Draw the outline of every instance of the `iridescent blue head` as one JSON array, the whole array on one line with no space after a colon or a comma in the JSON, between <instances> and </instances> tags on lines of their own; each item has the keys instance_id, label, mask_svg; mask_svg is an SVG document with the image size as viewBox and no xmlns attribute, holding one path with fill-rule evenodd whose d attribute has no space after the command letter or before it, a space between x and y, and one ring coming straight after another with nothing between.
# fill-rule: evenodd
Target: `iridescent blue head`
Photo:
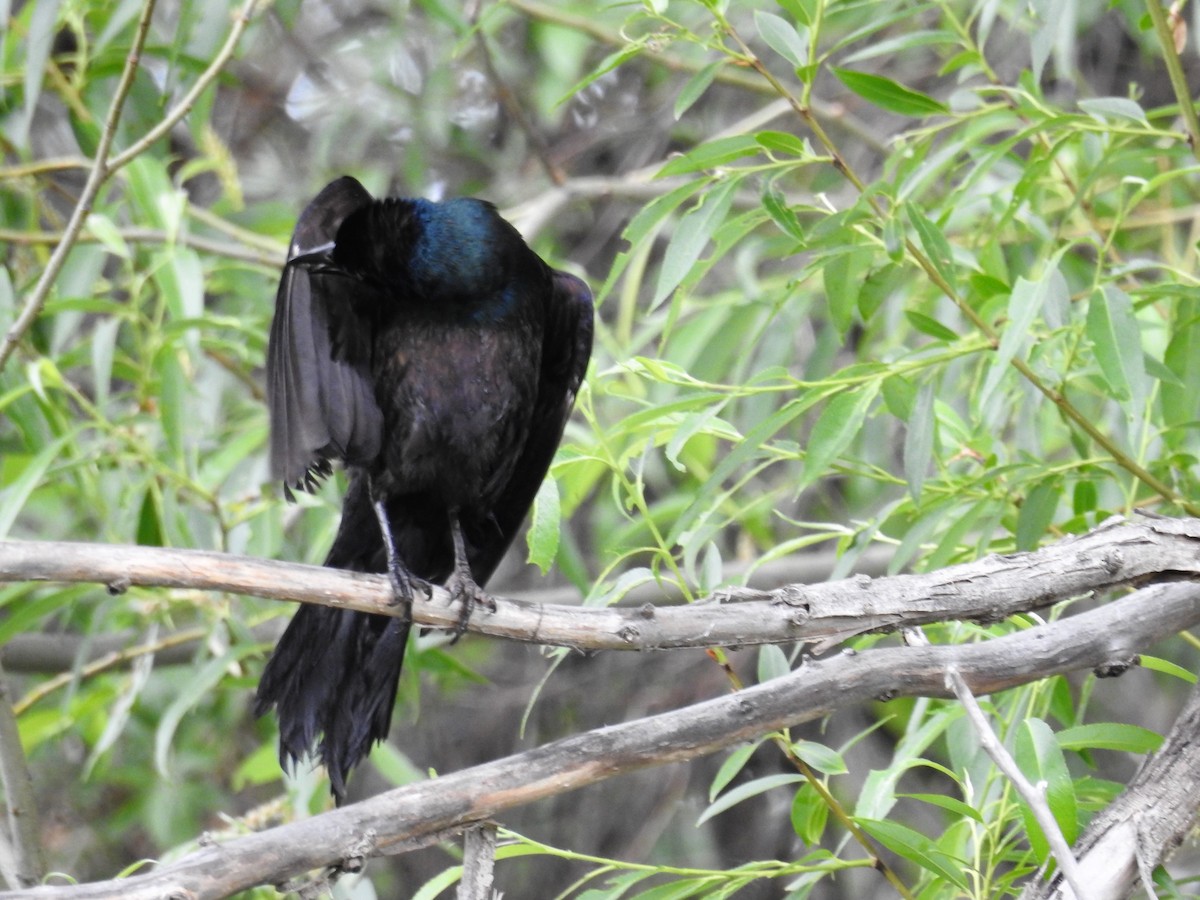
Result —
<instances>
[{"instance_id":1,"label":"iridescent blue head","mask_svg":"<svg viewBox=\"0 0 1200 900\"><path fill-rule=\"evenodd\" d=\"M469 303L493 297L513 285L517 267L528 266L536 258L513 227L499 215L492 203L472 198L459 198L441 202L418 199L392 199L376 201L348 216L339 229L332 255L336 264L407 299Z\"/></svg>"}]
</instances>

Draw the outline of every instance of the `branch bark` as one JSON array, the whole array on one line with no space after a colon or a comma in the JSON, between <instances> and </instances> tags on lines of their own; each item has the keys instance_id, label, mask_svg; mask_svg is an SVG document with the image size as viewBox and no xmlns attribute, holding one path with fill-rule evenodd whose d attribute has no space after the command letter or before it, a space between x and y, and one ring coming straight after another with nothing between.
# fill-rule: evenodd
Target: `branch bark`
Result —
<instances>
[{"instance_id":1,"label":"branch bark","mask_svg":"<svg viewBox=\"0 0 1200 900\"><path fill-rule=\"evenodd\" d=\"M856 634L955 619L989 622L1087 593L1168 578L1200 578L1200 520L1150 517L1135 522L1114 518L1088 534L1066 538L1035 552L998 556L925 574L902 575L876 581L864 575L817 585L789 585L773 590L729 588L691 605L604 608L540 604L526 600L498 599L496 611L479 610L467 623L470 631L514 640L592 650L641 650L808 641L828 645ZM398 615L386 577L319 567L245 558L213 552L142 547L49 542L0 542L0 581L101 582L117 593L133 585L227 591L279 600L310 602L386 615ZM412 615L419 625L452 629L459 617L443 587L434 587L432 600L415 600Z\"/></svg>"},{"instance_id":2,"label":"branch bark","mask_svg":"<svg viewBox=\"0 0 1200 900\"><path fill-rule=\"evenodd\" d=\"M5 853L4 877L11 887L28 887L40 883L45 871L41 846L37 800L30 773L22 746L5 673L0 669L0 780L3 784L8 827L8 846Z\"/></svg>"},{"instance_id":3,"label":"branch bark","mask_svg":"<svg viewBox=\"0 0 1200 900\"><path fill-rule=\"evenodd\" d=\"M324 867L357 867L365 857L403 851L423 835L465 828L513 808L646 767L693 759L771 731L819 718L843 706L906 695L949 697L944 672L954 666L975 694L989 693L1074 670L1129 664L1140 649L1200 622L1200 586L1189 583L1151 586L1095 610L982 643L954 646L878 648L807 663L791 674L748 689L665 713L576 735L519 754L381 794L369 800L228 842L211 844L157 871L121 880L69 886L45 886L3 895L12 898L69 898L75 900L224 897L259 884L277 884L298 873Z\"/></svg>"},{"instance_id":4,"label":"branch bark","mask_svg":"<svg viewBox=\"0 0 1200 900\"><path fill-rule=\"evenodd\" d=\"M1073 847L1083 881L1090 886L1089 900L1119 900L1130 895L1140 883L1149 889L1151 871L1168 857L1194 829L1200 810L1195 799L1200 795L1200 686L1194 689L1160 749L1153 753L1119 797L1095 816ZM1032 882L1021 895L1023 900L1077 900L1078 895L1056 877L1049 882Z\"/></svg>"}]
</instances>

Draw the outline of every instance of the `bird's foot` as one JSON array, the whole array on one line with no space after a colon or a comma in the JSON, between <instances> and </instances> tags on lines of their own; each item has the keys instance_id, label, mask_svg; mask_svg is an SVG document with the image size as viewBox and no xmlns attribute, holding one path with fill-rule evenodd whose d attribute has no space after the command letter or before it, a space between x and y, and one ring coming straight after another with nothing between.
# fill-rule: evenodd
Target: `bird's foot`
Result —
<instances>
[{"instance_id":1,"label":"bird's foot","mask_svg":"<svg viewBox=\"0 0 1200 900\"><path fill-rule=\"evenodd\" d=\"M413 575L401 566L389 566L388 575L392 590L391 606L404 606L407 620L411 622L411 613L413 601L417 592L423 593L426 600L432 599L432 586L426 581Z\"/></svg>"},{"instance_id":2,"label":"bird's foot","mask_svg":"<svg viewBox=\"0 0 1200 900\"><path fill-rule=\"evenodd\" d=\"M479 587L468 570L456 569L445 582L445 587L450 594L452 603L457 602L461 604L459 616L451 643L456 642L466 630L467 624L474 609L477 604L484 606L494 613L496 609L496 603L494 598Z\"/></svg>"}]
</instances>

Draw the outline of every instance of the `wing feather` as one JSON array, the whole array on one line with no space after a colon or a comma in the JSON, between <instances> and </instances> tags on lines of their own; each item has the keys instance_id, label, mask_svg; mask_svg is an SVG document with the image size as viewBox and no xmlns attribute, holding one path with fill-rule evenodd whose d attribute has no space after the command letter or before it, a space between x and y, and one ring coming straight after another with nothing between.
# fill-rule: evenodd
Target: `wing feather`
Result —
<instances>
[{"instance_id":1,"label":"wing feather","mask_svg":"<svg viewBox=\"0 0 1200 900\"><path fill-rule=\"evenodd\" d=\"M271 429L271 475L292 486L310 487L315 477L328 473L330 459L340 459L353 464L374 458L381 443L382 417L370 382L369 355L360 351L371 342L358 340L355 355L335 352L333 333L335 320L340 331L369 328L368 322L355 322L354 279L339 273L325 273L310 261L333 245L341 222L354 211L374 201L355 179L343 177L327 185L300 215L279 286L267 353L267 391Z\"/></svg>"},{"instance_id":2,"label":"wing feather","mask_svg":"<svg viewBox=\"0 0 1200 900\"><path fill-rule=\"evenodd\" d=\"M472 570L481 584L490 576L517 534L553 459L587 368L593 343L594 311L591 291L581 279L564 272L552 270L552 285L546 309L542 355L537 395L532 413L529 432L513 474L490 513L490 521L469 532Z\"/></svg>"}]
</instances>

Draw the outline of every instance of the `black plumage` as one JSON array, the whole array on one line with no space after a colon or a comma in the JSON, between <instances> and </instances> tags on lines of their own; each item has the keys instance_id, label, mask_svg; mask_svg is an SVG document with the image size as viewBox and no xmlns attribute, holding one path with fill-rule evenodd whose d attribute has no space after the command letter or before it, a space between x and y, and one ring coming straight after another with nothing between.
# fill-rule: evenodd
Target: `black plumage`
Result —
<instances>
[{"instance_id":1,"label":"black plumage","mask_svg":"<svg viewBox=\"0 0 1200 900\"><path fill-rule=\"evenodd\" d=\"M267 358L272 474L290 487L309 488L340 459L350 472L341 523L325 565L357 571L389 573L404 614L393 618L304 604L294 617L265 668L257 693L256 715L275 707L279 721L281 763L296 762L315 746L341 802L348 772L388 730L411 620L407 607L427 582L443 582L463 605L462 623L515 536L552 460L590 356L593 324L592 296L583 281L547 266L490 204L479 200L374 199L356 180L344 176L325 187L300 216L278 290Z\"/></svg>"}]
</instances>

